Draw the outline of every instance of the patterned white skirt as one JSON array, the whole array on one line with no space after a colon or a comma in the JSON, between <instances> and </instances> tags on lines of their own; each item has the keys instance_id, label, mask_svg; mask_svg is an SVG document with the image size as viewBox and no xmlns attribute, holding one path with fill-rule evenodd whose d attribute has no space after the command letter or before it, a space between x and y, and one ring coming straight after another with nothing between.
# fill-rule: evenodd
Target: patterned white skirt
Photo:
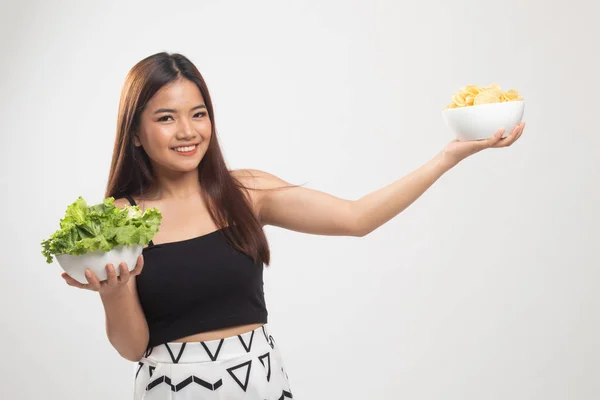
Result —
<instances>
[{"instance_id":1,"label":"patterned white skirt","mask_svg":"<svg viewBox=\"0 0 600 400\"><path fill-rule=\"evenodd\" d=\"M268 333L266 327L262 326L256 330L240 335L218 340L199 342L172 342L156 346L148 350L138 364L135 374L134 400L261 400L281 400L293 398L281 356L274 340Z\"/></svg>"}]
</instances>

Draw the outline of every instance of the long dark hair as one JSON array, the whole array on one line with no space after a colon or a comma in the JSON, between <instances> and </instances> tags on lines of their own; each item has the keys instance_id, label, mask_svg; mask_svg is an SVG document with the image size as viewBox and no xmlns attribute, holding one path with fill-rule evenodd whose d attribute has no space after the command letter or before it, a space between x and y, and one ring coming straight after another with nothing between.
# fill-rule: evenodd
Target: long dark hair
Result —
<instances>
[{"instance_id":1,"label":"long dark hair","mask_svg":"<svg viewBox=\"0 0 600 400\"><path fill-rule=\"evenodd\" d=\"M143 148L134 146L134 134L139 130L140 116L148 101L165 85L180 78L184 78L196 84L202 94L212 126L211 137L208 148L198 167L199 177L203 197L213 221L220 227L228 226L233 229L222 230L226 237L235 248L251 257L255 262L270 263L270 252L266 236L260 223L251 208L248 193L245 189L252 190L233 177L226 165L218 141L213 106L207 86L200 72L190 60L181 54L161 52L150 56L137 63L129 72L125 80L121 93L118 116L116 137L105 197L142 196L155 182L149 158Z\"/></svg>"}]
</instances>

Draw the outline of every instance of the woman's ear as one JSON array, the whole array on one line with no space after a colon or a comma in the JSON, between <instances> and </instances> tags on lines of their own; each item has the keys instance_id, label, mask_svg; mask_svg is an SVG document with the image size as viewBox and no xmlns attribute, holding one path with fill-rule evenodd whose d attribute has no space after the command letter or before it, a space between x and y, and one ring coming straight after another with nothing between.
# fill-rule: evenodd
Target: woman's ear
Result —
<instances>
[{"instance_id":1,"label":"woman's ear","mask_svg":"<svg viewBox=\"0 0 600 400\"><path fill-rule=\"evenodd\" d=\"M135 147L141 147L142 145L137 132L134 132L133 135L133 142Z\"/></svg>"}]
</instances>

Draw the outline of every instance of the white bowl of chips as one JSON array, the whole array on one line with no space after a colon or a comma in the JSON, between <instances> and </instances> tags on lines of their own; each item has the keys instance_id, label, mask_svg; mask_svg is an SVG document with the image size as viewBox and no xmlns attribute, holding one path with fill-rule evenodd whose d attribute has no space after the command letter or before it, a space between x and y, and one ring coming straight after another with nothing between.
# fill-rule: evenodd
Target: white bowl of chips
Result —
<instances>
[{"instance_id":1,"label":"white bowl of chips","mask_svg":"<svg viewBox=\"0 0 600 400\"><path fill-rule=\"evenodd\" d=\"M453 95L451 103L441 113L446 124L453 132L458 140L463 141L479 140L486 139L492 136L500 129L504 129L503 137L507 137L522 120L524 112L524 101L517 91L512 89L507 92L503 92L498 84L493 84L488 87L481 87L473 85L466 86Z\"/></svg>"}]
</instances>

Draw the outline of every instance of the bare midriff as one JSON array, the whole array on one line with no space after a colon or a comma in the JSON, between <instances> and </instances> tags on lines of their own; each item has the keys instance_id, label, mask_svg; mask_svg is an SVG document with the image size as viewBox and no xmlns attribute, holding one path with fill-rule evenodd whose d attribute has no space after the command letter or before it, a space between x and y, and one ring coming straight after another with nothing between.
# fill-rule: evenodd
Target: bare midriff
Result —
<instances>
[{"instance_id":1,"label":"bare midriff","mask_svg":"<svg viewBox=\"0 0 600 400\"><path fill-rule=\"evenodd\" d=\"M243 334L259 328L264 324L258 322L257 324L253 324L230 327L222 329L196 334L175 340L173 342L195 342L217 340L225 338Z\"/></svg>"}]
</instances>

